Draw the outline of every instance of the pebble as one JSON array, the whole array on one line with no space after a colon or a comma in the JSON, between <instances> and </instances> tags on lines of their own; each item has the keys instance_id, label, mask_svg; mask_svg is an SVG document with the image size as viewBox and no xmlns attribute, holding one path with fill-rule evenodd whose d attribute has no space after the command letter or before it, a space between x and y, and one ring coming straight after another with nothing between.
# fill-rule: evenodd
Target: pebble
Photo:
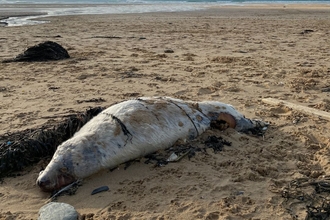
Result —
<instances>
[{"instance_id":1,"label":"pebble","mask_svg":"<svg viewBox=\"0 0 330 220\"><path fill-rule=\"evenodd\" d=\"M74 207L70 205L65 203L51 202L47 204L40 208L38 220L77 220L78 218L78 214Z\"/></svg>"}]
</instances>

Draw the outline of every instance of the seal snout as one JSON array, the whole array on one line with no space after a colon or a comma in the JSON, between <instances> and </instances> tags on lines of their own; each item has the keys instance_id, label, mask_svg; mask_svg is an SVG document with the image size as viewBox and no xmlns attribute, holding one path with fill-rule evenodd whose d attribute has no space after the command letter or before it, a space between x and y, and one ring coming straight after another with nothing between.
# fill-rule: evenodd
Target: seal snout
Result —
<instances>
[{"instance_id":1,"label":"seal snout","mask_svg":"<svg viewBox=\"0 0 330 220\"><path fill-rule=\"evenodd\" d=\"M67 168L62 166L59 170L58 166L53 166L54 164L50 164L52 165L48 166L44 171L40 172L39 176L37 179L36 183L41 189L42 190L47 192L60 189L65 186L75 181L76 180L75 176L70 173L69 173ZM58 165L59 164L55 164L56 165Z\"/></svg>"},{"instance_id":2,"label":"seal snout","mask_svg":"<svg viewBox=\"0 0 330 220\"><path fill-rule=\"evenodd\" d=\"M51 191L50 187L51 183L50 179L45 177L40 177L42 178L38 178L37 181L37 185L44 191Z\"/></svg>"},{"instance_id":3,"label":"seal snout","mask_svg":"<svg viewBox=\"0 0 330 220\"><path fill-rule=\"evenodd\" d=\"M39 187L44 191L50 191L57 190L75 181L77 179L72 176L68 174L61 174L63 173L55 175L53 178L50 178L46 175L40 175L36 182Z\"/></svg>"}]
</instances>

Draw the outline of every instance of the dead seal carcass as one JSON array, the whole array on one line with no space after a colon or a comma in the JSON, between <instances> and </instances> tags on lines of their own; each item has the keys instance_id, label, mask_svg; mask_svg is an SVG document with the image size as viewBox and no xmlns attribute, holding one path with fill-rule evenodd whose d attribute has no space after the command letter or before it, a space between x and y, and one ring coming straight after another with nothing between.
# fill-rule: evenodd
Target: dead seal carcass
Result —
<instances>
[{"instance_id":1,"label":"dead seal carcass","mask_svg":"<svg viewBox=\"0 0 330 220\"><path fill-rule=\"evenodd\" d=\"M165 149L171 146L180 139L192 140L207 129L212 125L216 125L220 122L225 122L229 127L234 128L239 131L246 130L261 126L259 122L247 119L230 105L214 101L195 102L187 101L165 97L155 97L149 98L145 97L126 101L114 105L106 109L87 123L70 139L61 144L57 149L52 159L44 171L40 173L37 183L42 190L49 191L63 187L78 179L84 178L105 168L111 168L125 162L151 153L161 149Z\"/></svg>"}]
</instances>

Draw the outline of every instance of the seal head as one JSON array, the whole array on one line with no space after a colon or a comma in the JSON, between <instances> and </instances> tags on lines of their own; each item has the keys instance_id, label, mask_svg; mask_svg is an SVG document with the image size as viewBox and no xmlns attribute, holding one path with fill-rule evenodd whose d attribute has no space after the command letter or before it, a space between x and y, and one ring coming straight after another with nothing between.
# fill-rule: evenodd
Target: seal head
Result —
<instances>
[{"instance_id":1,"label":"seal head","mask_svg":"<svg viewBox=\"0 0 330 220\"><path fill-rule=\"evenodd\" d=\"M89 134L90 131L84 131L84 129L81 129L81 135L76 135L72 138L62 143L57 149L51 161L47 166L45 170L40 173L38 178L36 182L39 187L44 191L50 191L57 190L77 180L88 176L103 168L99 161L103 158L100 152L101 147L96 144L94 140L100 140L100 144L102 142L98 136Z\"/></svg>"},{"instance_id":2,"label":"seal head","mask_svg":"<svg viewBox=\"0 0 330 220\"><path fill-rule=\"evenodd\" d=\"M45 170L40 172L39 176L36 182L39 187L44 191L50 191L57 190L77 180L74 170L74 167L72 158L75 147L73 142L69 141L70 142L65 142L60 145L54 155L51 161L47 166Z\"/></svg>"},{"instance_id":3,"label":"seal head","mask_svg":"<svg viewBox=\"0 0 330 220\"><path fill-rule=\"evenodd\" d=\"M50 191L57 190L73 182L77 179L73 174L72 165L71 167L69 163L66 163L70 160L65 156L60 156L55 159L57 160L52 160L45 170L40 172L39 176L36 182L39 187L44 191Z\"/></svg>"}]
</instances>

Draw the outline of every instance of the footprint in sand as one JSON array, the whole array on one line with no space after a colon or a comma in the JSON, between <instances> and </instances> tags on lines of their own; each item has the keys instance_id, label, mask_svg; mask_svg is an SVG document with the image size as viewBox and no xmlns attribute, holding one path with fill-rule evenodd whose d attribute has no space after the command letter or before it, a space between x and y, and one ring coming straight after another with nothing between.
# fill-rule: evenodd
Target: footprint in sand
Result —
<instances>
[{"instance_id":1,"label":"footprint in sand","mask_svg":"<svg viewBox=\"0 0 330 220\"><path fill-rule=\"evenodd\" d=\"M217 90L215 88L207 87L203 87L205 88L200 88L197 93L198 95L202 95L211 94L215 92Z\"/></svg>"}]
</instances>

